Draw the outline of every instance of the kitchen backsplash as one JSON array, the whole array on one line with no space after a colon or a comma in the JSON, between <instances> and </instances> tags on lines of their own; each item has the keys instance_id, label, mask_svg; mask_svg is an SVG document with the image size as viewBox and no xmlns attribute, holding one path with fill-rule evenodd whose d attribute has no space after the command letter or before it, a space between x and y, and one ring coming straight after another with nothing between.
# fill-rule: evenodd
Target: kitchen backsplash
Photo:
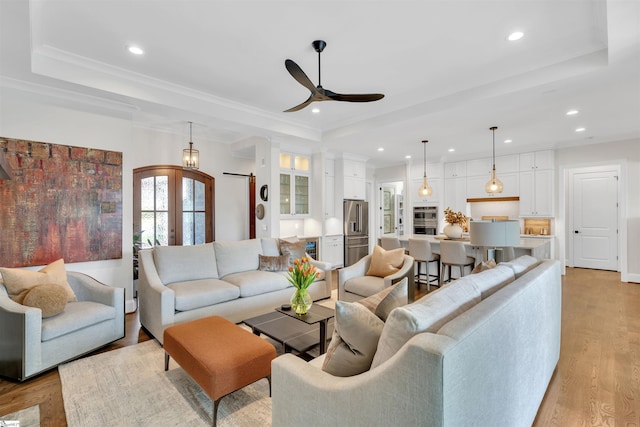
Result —
<instances>
[{"instance_id":1,"label":"kitchen backsplash","mask_svg":"<svg viewBox=\"0 0 640 427\"><path fill-rule=\"evenodd\" d=\"M524 221L524 227L523 234L540 235L548 235L552 234L551 229L551 219L525 218Z\"/></svg>"}]
</instances>

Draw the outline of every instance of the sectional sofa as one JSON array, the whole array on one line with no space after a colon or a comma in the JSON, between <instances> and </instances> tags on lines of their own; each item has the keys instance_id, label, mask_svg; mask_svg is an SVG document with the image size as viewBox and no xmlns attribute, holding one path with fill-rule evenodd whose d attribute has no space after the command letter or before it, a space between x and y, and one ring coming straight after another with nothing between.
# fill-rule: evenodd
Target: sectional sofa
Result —
<instances>
[{"instance_id":1,"label":"sectional sofa","mask_svg":"<svg viewBox=\"0 0 640 427\"><path fill-rule=\"evenodd\" d=\"M164 329L171 325L214 315L221 316L235 323L268 312L289 301L295 290L287 279L288 265L278 265L282 257L281 246L290 243L273 238L263 238L238 241L220 241L201 245L185 246L157 246L152 249L139 251L139 271L138 296L141 325L162 343ZM311 261L321 273L308 290L314 301L331 297L332 284L329 263ZM301 253L290 252L283 257L296 257L304 254L303 248Z\"/></svg>"},{"instance_id":2,"label":"sectional sofa","mask_svg":"<svg viewBox=\"0 0 640 427\"><path fill-rule=\"evenodd\" d=\"M273 427L296 425L333 426L347 424L354 426L531 426L559 359L561 320L561 278L559 262L548 260L540 262L531 257L525 256L480 273L466 276L427 295L414 303L393 309L384 323L370 369L353 376L335 376L321 369L330 352L309 362L289 354L278 357L272 363ZM291 396L296 396L295 405L291 401Z\"/></svg>"}]
</instances>

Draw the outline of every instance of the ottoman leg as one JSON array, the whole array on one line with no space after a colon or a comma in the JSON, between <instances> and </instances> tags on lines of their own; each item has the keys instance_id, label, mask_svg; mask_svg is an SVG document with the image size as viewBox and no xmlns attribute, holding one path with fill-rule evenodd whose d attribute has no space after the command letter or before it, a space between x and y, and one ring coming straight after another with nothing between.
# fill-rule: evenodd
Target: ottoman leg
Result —
<instances>
[{"instance_id":1,"label":"ottoman leg","mask_svg":"<svg viewBox=\"0 0 640 427\"><path fill-rule=\"evenodd\" d=\"M267 378L269 385L269 397L271 397L272 396L271 391L272 388L271 375L269 375L265 378Z\"/></svg>"},{"instance_id":2,"label":"ottoman leg","mask_svg":"<svg viewBox=\"0 0 640 427\"><path fill-rule=\"evenodd\" d=\"M169 361L170 357L168 353L165 350L165 371L168 371L169 367Z\"/></svg>"},{"instance_id":3,"label":"ottoman leg","mask_svg":"<svg viewBox=\"0 0 640 427\"><path fill-rule=\"evenodd\" d=\"M218 408L220 401L222 398L222 397L218 399L213 401L213 417L212 426L215 427L216 427L217 423L217 416Z\"/></svg>"}]
</instances>

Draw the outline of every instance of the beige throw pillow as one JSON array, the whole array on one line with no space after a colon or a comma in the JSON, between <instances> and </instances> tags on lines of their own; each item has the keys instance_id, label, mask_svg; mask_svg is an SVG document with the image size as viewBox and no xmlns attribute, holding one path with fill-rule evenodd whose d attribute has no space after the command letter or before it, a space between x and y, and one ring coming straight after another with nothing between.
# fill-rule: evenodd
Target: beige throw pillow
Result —
<instances>
[{"instance_id":1,"label":"beige throw pillow","mask_svg":"<svg viewBox=\"0 0 640 427\"><path fill-rule=\"evenodd\" d=\"M55 284L63 287L67 294L67 302L77 301L75 294L67 281L67 277L63 259L59 259L37 271L26 270L17 268L0 268L4 283L10 298L18 303L22 303L28 291L35 286L47 284Z\"/></svg>"},{"instance_id":2,"label":"beige throw pillow","mask_svg":"<svg viewBox=\"0 0 640 427\"><path fill-rule=\"evenodd\" d=\"M401 281L377 293L357 302L367 308L382 320L386 321L391 311L397 307L405 305L408 303L408 279L404 277Z\"/></svg>"},{"instance_id":3,"label":"beige throw pillow","mask_svg":"<svg viewBox=\"0 0 640 427\"><path fill-rule=\"evenodd\" d=\"M264 271L273 271L271 272L280 271L287 271L289 267L289 259L288 255L272 256L259 255L259 270Z\"/></svg>"},{"instance_id":4,"label":"beige throw pillow","mask_svg":"<svg viewBox=\"0 0 640 427\"><path fill-rule=\"evenodd\" d=\"M496 263L494 259L492 259L485 262L486 261L484 261L476 266L472 271L471 273L474 274L479 273L486 270L491 269L496 267Z\"/></svg>"},{"instance_id":5,"label":"beige throw pillow","mask_svg":"<svg viewBox=\"0 0 640 427\"><path fill-rule=\"evenodd\" d=\"M27 291L22 304L26 306L38 308L42 310L42 318L46 318L54 316L62 312L67 304L67 291L61 286L54 284L45 284L36 286Z\"/></svg>"},{"instance_id":6,"label":"beige throw pillow","mask_svg":"<svg viewBox=\"0 0 640 427\"><path fill-rule=\"evenodd\" d=\"M404 261L404 254L405 252L403 248L393 249L388 251L377 245L376 245L373 252L369 269L366 274L368 276L375 276L384 278L385 277L397 273L402 266Z\"/></svg>"},{"instance_id":7,"label":"beige throw pillow","mask_svg":"<svg viewBox=\"0 0 640 427\"><path fill-rule=\"evenodd\" d=\"M305 241L290 242L285 240L280 240L280 251L282 255L288 255L289 265L293 265L294 260L296 259L305 257L306 253L306 245Z\"/></svg>"},{"instance_id":8,"label":"beige throw pillow","mask_svg":"<svg viewBox=\"0 0 640 427\"><path fill-rule=\"evenodd\" d=\"M332 340L327 350L322 369L335 376L352 376L366 371L370 368L378 343L379 338L384 326L384 322L369 310L357 302L352 303L337 300L335 315L335 328Z\"/></svg>"}]
</instances>

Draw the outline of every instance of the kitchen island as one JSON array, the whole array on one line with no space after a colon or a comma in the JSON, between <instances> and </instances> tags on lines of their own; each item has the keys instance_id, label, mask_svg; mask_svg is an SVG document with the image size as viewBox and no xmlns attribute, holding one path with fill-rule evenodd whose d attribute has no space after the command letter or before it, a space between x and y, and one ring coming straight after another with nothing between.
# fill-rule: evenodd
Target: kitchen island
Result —
<instances>
[{"instance_id":1,"label":"kitchen island","mask_svg":"<svg viewBox=\"0 0 640 427\"><path fill-rule=\"evenodd\" d=\"M539 260L551 258L551 238L533 238L521 237L519 244L513 247L515 257L523 255L530 255ZM425 239L430 241L433 253L440 253L440 241L447 238L445 236L419 235L408 235L398 236L403 247L408 248L408 242L409 238L421 239ZM467 255L476 258L476 265L483 261L483 251L482 247L471 245L468 234L461 239L455 241L460 241L465 245L466 249Z\"/></svg>"}]
</instances>

